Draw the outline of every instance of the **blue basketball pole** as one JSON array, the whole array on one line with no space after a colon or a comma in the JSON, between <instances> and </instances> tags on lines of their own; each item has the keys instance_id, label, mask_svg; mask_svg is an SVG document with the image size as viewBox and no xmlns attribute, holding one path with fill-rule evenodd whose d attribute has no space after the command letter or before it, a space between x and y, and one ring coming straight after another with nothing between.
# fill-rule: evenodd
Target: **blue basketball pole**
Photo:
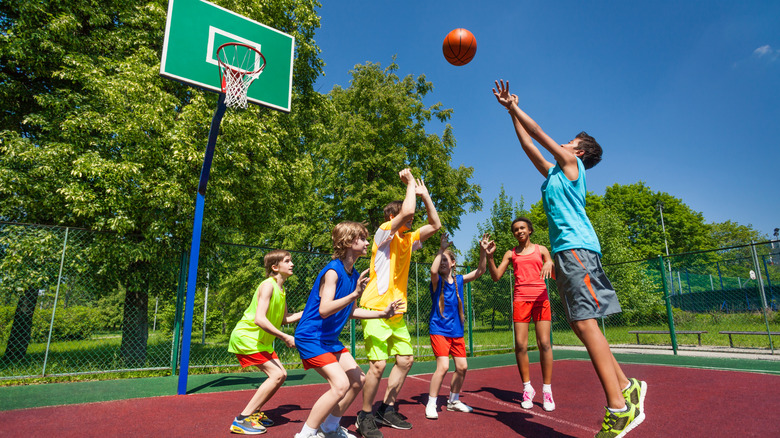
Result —
<instances>
[{"instance_id":1,"label":"blue basketball pole","mask_svg":"<svg viewBox=\"0 0 780 438\"><path fill-rule=\"evenodd\" d=\"M193 321L194 303L203 218L206 188L210 173L211 166L220 124L226 108L225 101L225 93L219 93L218 105L211 123L208 141L196 196L195 214L193 226L185 305L184 324L178 386L178 395L186 395L191 342L191 336Z\"/></svg>"}]
</instances>

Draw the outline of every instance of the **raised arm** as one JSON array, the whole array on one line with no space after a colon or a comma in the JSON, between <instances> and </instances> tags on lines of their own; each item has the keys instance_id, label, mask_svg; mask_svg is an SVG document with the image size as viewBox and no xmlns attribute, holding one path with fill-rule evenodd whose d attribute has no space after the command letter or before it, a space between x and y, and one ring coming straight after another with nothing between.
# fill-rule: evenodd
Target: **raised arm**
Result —
<instances>
[{"instance_id":1,"label":"raised arm","mask_svg":"<svg viewBox=\"0 0 780 438\"><path fill-rule=\"evenodd\" d=\"M418 178L416 185L416 194L421 197L426 209L428 219L428 223L419 229L420 235L420 241L424 242L441 228L441 223L436 209L433 203L427 188L422 180Z\"/></svg>"},{"instance_id":2,"label":"raised arm","mask_svg":"<svg viewBox=\"0 0 780 438\"><path fill-rule=\"evenodd\" d=\"M447 233L442 233L440 244L440 247L434 258L430 268L431 278L431 282L434 286L438 284L439 278L438 271L441 263L441 259L443 254L447 247L449 247L451 243L448 238L449 237Z\"/></svg>"},{"instance_id":3,"label":"raised arm","mask_svg":"<svg viewBox=\"0 0 780 438\"><path fill-rule=\"evenodd\" d=\"M399 177L407 185L406 192L400 211L391 221L391 231L390 235L394 235L399 229L413 219L415 211L416 197L416 183L410 169L406 168L399 172Z\"/></svg>"},{"instance_id":4,"label":"raised arm","mask_svg":"<svg viewBox=\"0 0 780 438\"><path fill-rule=\"evenodd\" d=\"M262 284L258 296L258 302L256 310L256 315L254 321L256 325L266 332L275 336L284 342L288 347L293 348L295 347L294 337L281 331L281 330L274 326L267 317L267 312L273 292L273 285L267 282Z\"/></svg>"},{"instance_id":5,"label":"raised arm","mask_svg":"<svg viewBox=\"0 0 780 438\"><path fill-rule=\"evenodd\" d=\"M490 243L489 234L485 233L482 237L480 244L480 256L478 265L477 269L474 270L464 275L463 276L463 282L467 283L477 279L486 272L486 259L487 249Z\"/></svg>"},{"instance_id":6,"label":"raised arm","mask_svg":"<svg viewBox=\"0 0 780 438\"><path fill-rule=\"evenodd\" d=\"M487 245L486 251L487 255L487 266L493 281L498 281L503 275L508 265L511 260L512 250L507 251L501 261L500 265L497 268L494 262L493 255L496 249L495 241L489 241Z\"/></svg>"},{"instance_id":7,"label":"raised arm","mask_svg":"<svg viewBox=\"0 0 780 438\"><path fill-rule=\"evenodd\" d=\"M508 108L513 117L519 121L529 135L554 156L555 160L561 167L565 175L571 180L577 179L578 175L577 156L565 149L542 130L538 124L519 107L518 103L513 100L509 91L509 82L500 81L496 81L496 86L500 90L497 92L494 88L494 94L501 104ZM546 178L546 171L544 175Z\"/></svg>"}]
</instances>

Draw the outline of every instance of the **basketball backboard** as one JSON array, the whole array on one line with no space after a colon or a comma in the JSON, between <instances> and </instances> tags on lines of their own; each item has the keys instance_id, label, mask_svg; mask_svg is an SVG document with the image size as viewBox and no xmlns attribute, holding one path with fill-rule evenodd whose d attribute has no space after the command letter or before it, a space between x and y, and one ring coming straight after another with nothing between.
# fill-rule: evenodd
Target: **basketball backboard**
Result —
<instances>
[{"instance_id":1,"label":"basketball backboard","mask_svg":"<svg viewBox=\"0 0 780 438\"><path fill-rule=\"evenodd\" d=\"M213 92L221 92L221 86L216 50L222 43L237 42L255 46L266 57L267 65L261 74L248 90L246 101L290 113L294 51L294 37L204 0L169 0L168 11L160 70L162 76Z\"/></svg>"}]
</instances>

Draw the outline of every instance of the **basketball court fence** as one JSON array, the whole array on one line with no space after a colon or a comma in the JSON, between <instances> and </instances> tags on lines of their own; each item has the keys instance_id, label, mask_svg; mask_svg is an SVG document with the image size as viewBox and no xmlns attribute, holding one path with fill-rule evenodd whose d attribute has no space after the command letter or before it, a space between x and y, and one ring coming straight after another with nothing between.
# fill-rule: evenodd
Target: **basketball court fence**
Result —
<instances>
[{"instance_id":1,"label":"basketball court fence","mask_svg":"<svg viewBox=\"0 0 780 438\"><path fill-rule=\"evenodd\" d=\"M189 250L162 245L155 249L154 260L138 261L135 253L149 242L109 233L70 228L0 222L0 380L141 370L160 370L178 373ZM604 266L619 295L623 312L599 321L610 344L670 349L687 348L735 351L742 347L751 352L773 354L780 329L780 313L777 308L780 297L780 241L681 254ZM205 242L201 252L192 326L190 369L236 371L236 357L226 351L229 334L264 276L263 257L270 249L240 244ZM512 272L494 283L487 274L467 285L467 349L473 356L513 350L512 310ZM432 302L429 293L430 263L412 263L409 274L407 321L418 360L432 359L427 324ZM328 254L293 252L294 274L285 284L290 311L302 310L318 271L332 258ZM553 317L553 345L580 345L566 322L554 282L548 281ZM341 337L358 359L366 359L360 321L346 327ZM277 342L277 352L285 365L298 366L298 353ZM369 260L363 257L356 264L357 270L367 269ZM461 274L470 271L471 267L460 267ZM528 344L536 344L532 331Z\"/></svg>"}]
</instances>

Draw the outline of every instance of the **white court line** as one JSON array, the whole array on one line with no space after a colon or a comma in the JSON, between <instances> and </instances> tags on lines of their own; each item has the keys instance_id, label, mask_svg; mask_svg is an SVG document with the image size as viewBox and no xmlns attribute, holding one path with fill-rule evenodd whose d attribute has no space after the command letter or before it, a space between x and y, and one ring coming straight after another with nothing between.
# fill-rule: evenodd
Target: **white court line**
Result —
<instances>
[{"instance_id":1,"label":"white court line","mask_svg":"<svg viewBox=\"0 0 780 438\"><path fill-rule=\"evenodd\" d=\"M471 392L468 392L469 397L474 397L500 405L511 409L515 411L529 414L535 416L551 420L558 423L570 426L593 433L599 432L598 431L586 426L568 421L555 417L534 411L526 410L519 407L515 404L508 403ZM429 381L416 375L407 377L410 378L424 381ZM449 390L449 386L442 384L442 387Z\"/></svg>"}]
</instances>

